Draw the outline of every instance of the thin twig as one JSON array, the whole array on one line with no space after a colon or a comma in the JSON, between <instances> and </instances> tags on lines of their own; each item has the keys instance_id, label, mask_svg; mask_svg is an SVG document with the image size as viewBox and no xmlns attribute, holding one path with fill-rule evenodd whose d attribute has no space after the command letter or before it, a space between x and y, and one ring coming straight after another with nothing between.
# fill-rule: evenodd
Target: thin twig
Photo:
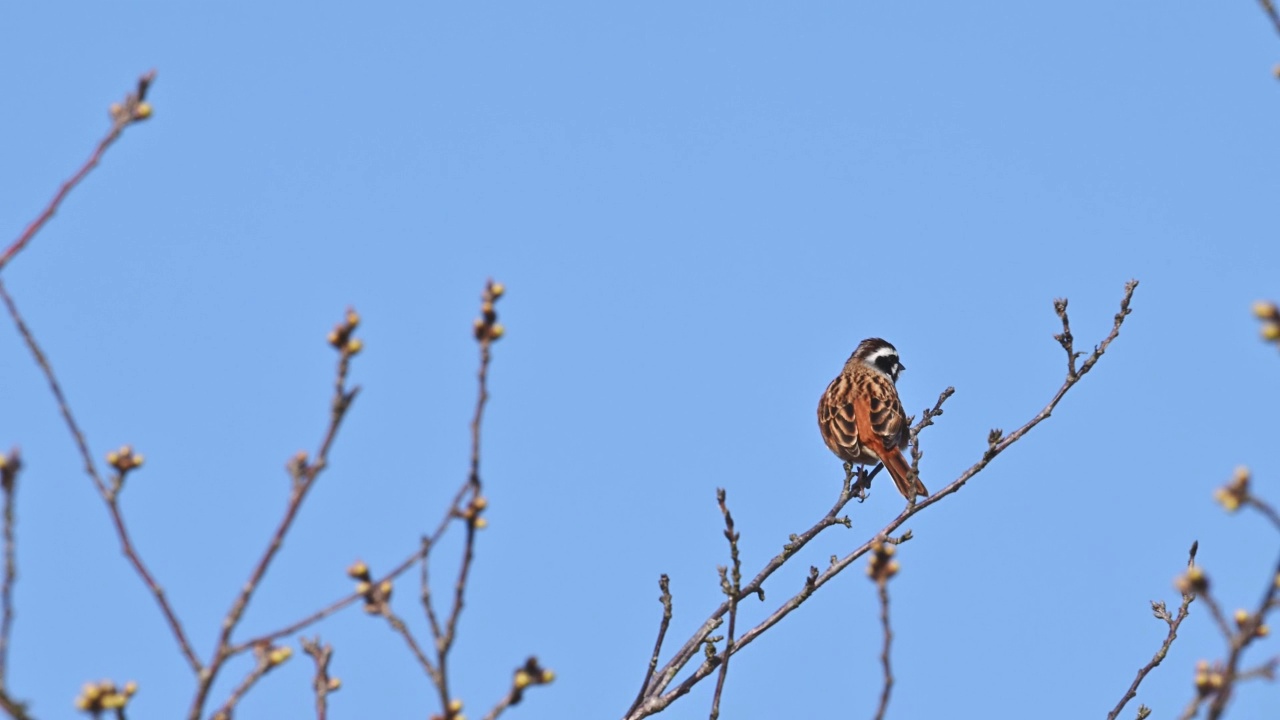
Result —
<instances>
[{"instance_id":1,"label":"thin twig","mask_svg":"<svg viewBox=\"0 0 1280 720\"><path fill-rule=\"evenodd\" d=\"M890 654L892 637L889 614L889 599L887 591L887 578L877 583L877 587L880 606L880 617L883 634L883 643L881 655L881 662L883 670L883 684L875 720L883 720L885 713L887 709L894 680L891 668Z\"/></svg>"},{"instance_id":2,"label":"thin twig","mask_svg":"<svg viewBox=\"0 0 1280 720\"><path fill-rule=\"evenodd\" d=\"M19 450L15 447L8 456L0 455L0 487L4 492L4 542L5 566L2 595L3 599L3 620L0 626L0 706L13 720L29 720L26 703L13 699L8 693L7 659L13 618L13 607L12 594L17 577L15 525L15 502L16 486L22 463Z\"/></svg>"},{"instance_id":3,"label":"thin twig","mask_svg":"<svg viewBox=\"0 0 1280 720\"><path fill-rule=\"evenodd\" d=\"M406 644L419 664L432 682L437 684L441 682L441 674L426 655L402 619L390 610L389 605L383 602L379 613L386 619L393 630L405 640Z\"/></svg>"},{"instance_id":4,"label":"thin twig","mask_svg":"<svg viewBox=\"0 0 1280 720\"><path fill-rule=\"evenodd\" d=\"M131 543L119 514L115 492L107 487L97 469L83 432L76 421L51 365L23 320L13 299L0 281L0 296L24 341L45 376L81 457L86 472L107 504L120 539L123 552L154 596L189 665L198 673L201 666L177 617L160 586L147 569ZM30 243L35 236L54 215L70 192L97 166L106 151L121 135L126 127L151 115L150 106L145 102L147 93L156 76L155 70L140 76L135 90L125 96L124 102L111 106L112 125L86 161L59 189L42 212L0 256L0 270Z\"/></svg>"},{"instance_id":5,"label":"thin twig","mask_svg":"<svg viewBox=\"0 0 1280 720\"><path fill-rule=\"evenodd\" d=\"M83 432L73 415L64 393L49 362L20 313L15 302L8 292L4 282L0 278L0 298L4 303L12 320L49 385L65 423L77 447L86 472L103 498L108 498L109 490L98 471Z\"/></svg>"},{"instance_id":6,"label":"thin twig","mask_svg":"<svg viewBox=\"0 0 1280 720\"><path fill-rule=\"evenodd\" d=\"M1249 505L1265 516L1272 524L1276 530L1280 531L1280 514L1266 502L1260 498L1249 494L1245 500L1245 504Z\"/></svg>"},{"instance_id":7,"label":"thin twig","mask_svg":"<svg viewBox=\"0 0 1280 720\"><path fill-rule=\"evenodd\" d=\"M1242 677L1238 667L1244 651L1247 647L1260 637L1259 629L1264 624L1267 612L1273 607L1273 603L1280 586L1280 561L1276 562L1255 611L1245 618L1234 633L1228 630L1225 634L1231 647L1223 672L1223 684L1215 693L1206 713L1207 720L1216 720L1221 717L1234 692L1235 683ZM1216 606L1209 594L1205 593L1206 602L1210 602L1210 607L1217 613Z\"/></svg>"},{"instance_id":8,"label":"thin twig","mask_svg":"<svg viewBox=\"0 0 1280 720\"><path fill-rule=\"evenodd\" d=\"M3 583L0 589L0 604L3 618L0 622L0 689L7 688L7 661L13 618L13 591L17 575L15 526L15 496L18 475L22 465L20 453L16 447L6 456L0 456L0 488L3 492L3 505L4 572Z\"/></svg>"},{"instance_id":9,"label":"thin twig","mask_svg":"<svg viewBox=\"0 0 1280 720\"><path fill-rule=\"evenodd\" d=\"M118 503L119 492L107 486L98 471L84 434L74 416L52 367L20 313L14 301L0 280L0 296L25 343L45 377L69 431L77 447L86 471L106 505L121 545L121 550L142 580L151 591L183 654L193 671L199 673L202 667L185 632L162 587L152 575L136 550L128 533Z\"/></svg>"},{"instance_id":10,"label":"thin twig","mask_svg":"<svg viewBox=\"0 0 1280 720\"><path fill-rule=\"evenodd\" d=\"M135 91L127 95L123 104L112 107L112 126L85 162L69 179L64 182L43 211L0 256L0 269L4 268L18 253L22 251L42 228L55 214L66 197L98 164L106 151L121 135L128 126L149 116L151 111L145 100L148 90L157 73L153 70L139 77Z\"/></svg>"},{"instance_id":11,"label":"thin twig","mask_svg":"<svg viewBox=\"0 0 1280 720\"><path fill-rule=\"evenodd\" d=\"M327 695L337 689L339 684L335 678L331 678L329 674L329 666L332 659L333 649L331 645L322 644L318 636L314 640L302 639L301 643L305 653L312 657L315 665L315 672L313 682L313 687L315 694L316 720L327 720Z\"/></svg>"},{"instance_id":12,"label":"thin twig","mask_svg":"<svg viewBox=\"0 0 1280 720\"><path fill-rule=\"evenodd\" d=\"M729 543L732 568L719 567L722 590L730 602L728 626L724 649L719 659L719 672L713 696L709 720L716 720L719 716L719 705L727 676L729 661L733 651L736 626L737 607L741 591L741 565L738 544L741 535L736 532L733 519L726 501L726 491L721 487L717 492L717 500L725 522L724 535Z\"/></svg>"},{"instance_id":13,"label":"thin twig","mask_svg":"<svg viewBox=\"0 0 1280 720\"><path fill-rule=\"evenodd\" d=\"M1189 720L1198 714L1200 705L1207 699L1203 696L1197 695L1187 705L1179 716L1179 720Z\"/></svg>"},{"instance_id":14,"label":"thin twig","mask_svg":"<svg viewBox=\"0 0 1280 720\"><path fill-rule=\"evenodd\" d=\"M663 607L663 612L652 654L641 686L633 705L627 711L628 715L636 709L642 701L660 659L661 650L672 616L672 598L669 585L669 576L665 573L660 576L659 585L662 593L659 599Z\"/></svg>"},{"instance_id":15,"label":"thin twig","mask_svg":"<svg viewBox=\"0 0 1280 720\"><path fill-rule=\"evenodd\" d=\"M514 705L519 692L516 688L512 687L494 706L490 711L483 716L482 720L495 720L512 705Z\"/></svg>"},{"instance_id":16,"label":"thin twig","mask_svg":"<svg viewBox=\"0 0 1280 720\"><path fill-rule=\"evenodd\" d=\"M5 689L0 689L0 709L2 709L14 720L32 720L25 703L16 700L9 696Z\"/></svg>"},{"instance_id":17,"label":"thin twig","mask_svg":"<svg viewBox=\"0 0 1280 720\"><path fill-rule=\"evenodd\" d=\"M542 685L552 682L554 675L552 671L542 668L536 657L530 656L523 665L515 670L511 687L506 695L494 705L492 709L483 716L483 720L495 720L509 707L519 704L522 700L524 692L528 687L535 685Z\"/></svg>"},{"instance_id":18,"label":"thin twig","mask_svg":"<svg viewBox=\"0 0 1280 720\"><path fill-rule=\"evenodd\" d=\"M1153 611L1158 619L1165 621L1168 627L1168 633L1160 648L1146 665L1139 669L1135 678L1125 694L1108 714L1108 720L1115 720L1119 715L1128 701L1136 697L1139 686L1148 674L1164 660L1172 644L1176 638L1179 627L1189 614L1189 607L1197 596L1192 592L1182 592L1182 601L1176 617L1170 617L1163 601L1152 603ZM1198 543L1194 543L1191 550L1188 565L1193 565Z\"/></svg>"},{"instance_id":19,"label":"thin twig","mask_svg":"<svg viewBox=\"0 0 1280 720\"><path fill-rule=\"evenodd\" d=\"M287 464L293 479L289 500L282 518L271 537L268 544L224 619L219 636L207 669L199 674L199 684L188 715L188 720L199 720L213 684L224 663L232 656L231 636L272 561L282 546L285 537L295 520L305 498L328 463L328 455L347 412L359 391L358 386L348 390L346 384L351 358L361 350L360 342L350 337L360 319L354 311L348 311L346 318L330 335L330 342L340 353L335 380L329 421L314 460L309 461L304 453L299 453Z\"/></svg>"},{"instance_id":20,"label":"thin twig","mask_svg":"<svg viewBox=\"0 0 1280 720\"><path fill-rule=\"evenodd\" d=\"M288 648L283 648L286 652L282 655L277 655L281 649L268 646L259 646L256 650L257 658L254 666L234 689L226 701L212 715L213 720L231 720L236 705L260 679L282 662L289 657Z\"/></svg>"},{"instance_id":21,"label":"thin twig","mask_svg":"<svg viewBox=\"0 0 1280 720\"><path fill-rule=\"evenodd\" d=\"M230 646L226 652L227 657L239 655L257 645L270 642L295 633L330 616L363 598L363 593L355 592L333 602L305 617L286 626L252 638L241 643ZM422 551L420 550L407 558L385 575L379 578L374 584L378 586L387 581L395 579L413 567L422 558Z\"/></svg>"},{"instance_id":22,"label":"thin twig","mask_svg":"<svg viewBox=\"0 0 1280 720\"><path fill-rule=\"evenodd\" d=\"M1268 16L1277 32L1280 33L1280 13L1277 9L1272 0L1259 0L1261 7Z\"/></svg>"},{"instance_id":23,"label":"thin twig","mask_svg":"<svg viewBox=\"0 0 1280 720\"><path fill-rule=\"evenodd\" d=\"M897 517L876 533L875 537L844 557L835 559L826 570L806 580L804 587L753 628L742 634L735 643L734 652L740 651L804 602L812 593L870 550L880 537L888 537L911 518L958 491L1002 452L1051 415L1068 391L1092 369L1118 335L1124 321L1131 311L1129 305L1138 282L1132 279L1127 283L1111 331L1072 373L1070 362L1066 379L1044 408L1019 428L1007 436L993 431L986 450L981 458L940 491L916 504L907 506ZM667 686L696 653L703 641L728 612L730 603L723 601L665 665L657 671L641 704L624 717L634 720L660 712L710 674L713 668L705 662L676 687L668 691ZM845 489L830 512L809 530L786 545L782 554L773 558L753 580L742 587L741 596L763 592L762 583L800 548L823 529L839 522L834 518L851 498ZM1079 357L1069 345L1063 344L1069 357Z\"/></svg>"},{"instance_id":24,"label":"thin twig","mask_svg":"<svg viewBox=\"0 0 1280 720\"><path fill-rule=\"evenodd\" d=\"M475 321L474 329L480 352L480 360L477 375L477 400L471 423L471 451L468 477L456 494L448 512L432 535L422 540L421 598L435 642L436 654L434 682L440 698L445 720L452 720L458 714L449 689L448 655L457 637L457 629L465 603L465 594L475 554L475 539L477 530L485 526L485 521L480 515L486 506L480 472L482 426L484 411L489 397L487 383L492 344L502 337L505 329L498 323L494 304L505 292L504 286L490 279L486 284L482 297L481 317ZM435 610L428 581L429 553L454 518L463 519L466 530L462 556L454 586L452 607L442 623Z\"/></svg>"},{"instance_id":25,"label":"thin twig","mask_svg":"<svg viewBox=\"0 0 1280 720\"><path fill-rule=\"evenodd\" d=\"M441 637L443 633L443 628L435 611L432 599L429 580L429 569L430 563L426 561L433 543L430 538L424 537L422 541L420 583L421 602L425 610L433 637ZM456 513L456 499L454 505L449 506L449 512L446 517L446 521Z\"/></svg>"},{"instance_id":26,"label":"thin twig","mask_svg":"<svg viewBox=\"0 0 1280 720\"><path fill-rule=\"evenodd\" d=\"M840 516L840 512L852 501L859 498L872 479L883 469L883 465L877 465L870 473L866 473L864 468L858 468L859 479L856 484L851 482L853 472L847 473L841 490L836 501L826 515L806 531L791 536L780 553L770 560L740 592L741 596L756 594L760 599L764 599L763 583L819 534L828 528L838 525L851 528L851 522L848 516ZM728 612L728 601L722 604L684 644L660 671L652 675L649 686L645 691L645 698L661 695L669 684L693 657L706 638L723 623L723 616ZM939 407L954 392L954 388L948 388L941 394L938 403ZM806 589L799 594L801 603L815 587L806 582ZM633 707L625 717L644 717L651 713L635 716L637 708ZM923 419L918 427L926 425ZM739 639L738 648L742 645Z\"/></svg>"},{"instance_id":27,"label":"thin twig","mask_svg":"<svg viewBox=\"0 0 1280 720\"><path fill-rule=\"evenodd\" d=\"M1221 607L1213 596L1208 592L1203 592L1203 601L1209 609L1210 613L1223 636L1229 641L1234 634Z\"/></svg>"},{"instance_id":28,"label":"thin twig","mask_svg":"<svg viewBox=\"0 0 1280 720\"><path fill-rule=\"evenodd\" d=\"M839 514L854 499L861 500L872 479L884 468L879 463L868 474L864 467L857 470L858 479L856 483L851 481L855 473L849 468L836 501L824 517L804 532L792 535L780 554L771 559L741 591L740 596L755 594L763 601L764 597L763 583L821 532L836 525L851 527L850 517ZM685 643L672 659L656 674L650 672L650 686L643 691L645 697L662 693L674 678L695 655L705 638L722 624L728 605L724 602ZM933 418L943 414L942 405L956 392L952 386L941 392L933 409L925 411L921 420L912 429L911 434L914 439L924 428L933 424ZM801 603L816 588L807 583L800 594ZM632 707L625 717L631 717L638 705ZM812 579L816 580L816 568Z\"/></svg>"}]
</instances>

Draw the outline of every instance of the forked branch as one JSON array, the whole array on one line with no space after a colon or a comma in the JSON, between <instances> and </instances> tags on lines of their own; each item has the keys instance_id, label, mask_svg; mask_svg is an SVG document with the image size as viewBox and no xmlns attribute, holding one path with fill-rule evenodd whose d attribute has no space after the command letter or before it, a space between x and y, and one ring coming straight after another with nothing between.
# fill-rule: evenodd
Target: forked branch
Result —
<instances>
[{"instance_id":1,"label":"forked branch","mask_svg":"<svg viewBox=\"0 0 1280 720\"><path fill-rule=\"evenodd\" d=\"M849 525L849 519L839 513L855 497L848 476L834 506L808 530L792 537L780 554L768 561L752 580L741 587L736 598L725 599L664 665L649 676L640 698L624 716L625 720L638 720L663 710L711 673L732 654L740 651L794 610L816 591L855 561L872 550L881 538L888 538L910 519L958 491L1000 454L1050 416L1061 400L1096 364L1119 334L1124 321L1130 313L1130 301L1139 282L1134 280L1127 283L1110 331L1090 354L1077 353L1066 312L1066 300L1055 300L1054 307L1063 324L1063 332L1056 336L1067 355L1067 374L1062 384L1043 409L1010 434L993 429L980 459L935 494L905 509L892 521L875 533L874 537L844 557L834 559L825 571L812 570L801 589L779 605L770 615L737 638L727 650L705 660L675 686L670 686L742 598L757 594L763 597L763 583L820 532L834 525ZM934 408L926 412L912 432L912 439L941 413L943 403L954 390L950 387L940 395Z\"/></svg>"}]
</instances>

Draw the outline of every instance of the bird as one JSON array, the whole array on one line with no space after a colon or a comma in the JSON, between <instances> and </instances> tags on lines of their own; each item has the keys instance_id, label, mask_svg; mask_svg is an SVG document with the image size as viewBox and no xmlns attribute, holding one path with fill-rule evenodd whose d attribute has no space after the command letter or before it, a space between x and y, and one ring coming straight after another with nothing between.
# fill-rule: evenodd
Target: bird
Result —
<instances>
[{"instance_id":1,"label":"bird","mask_svg":"<svg viewBox=\"0 0 1280 720\"><path fill-rule=\"evenodd\" d=\"M862 341L847 360L840 374L830 383L820 399L817 411L819 428L826 446L849 467L854 464L867 465L882 462L900 493L912 504L917 496L928 496L928 491L907 462L901 450L908 445L910 428L896 389L897 378L904 369L895 346L880 338L872 337Z\"/></svg>"}]
</instances>

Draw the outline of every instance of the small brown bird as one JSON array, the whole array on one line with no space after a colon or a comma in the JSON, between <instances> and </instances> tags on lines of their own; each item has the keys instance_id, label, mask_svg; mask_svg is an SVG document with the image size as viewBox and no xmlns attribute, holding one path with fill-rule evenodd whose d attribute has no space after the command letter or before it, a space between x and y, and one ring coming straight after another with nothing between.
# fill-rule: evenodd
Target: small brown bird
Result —
<instances>
[{"instance_id":1,"label":"small brown bird","mask_svg":"<svg viewBox=\"0 0 1280 720\"><path fill-rule=\"evenodd\" d=\"M880 338L869 338L861 342L845 364L841 374L829 384L818 405L818 423L825 444L841 459L850 464L867 465L882 462L900 492L912 503L917 496L928 496L928 491L900 452L908 444L910 429L895 386L899 372L905 370L893 345Z\"/></svg>"}]
</instances>

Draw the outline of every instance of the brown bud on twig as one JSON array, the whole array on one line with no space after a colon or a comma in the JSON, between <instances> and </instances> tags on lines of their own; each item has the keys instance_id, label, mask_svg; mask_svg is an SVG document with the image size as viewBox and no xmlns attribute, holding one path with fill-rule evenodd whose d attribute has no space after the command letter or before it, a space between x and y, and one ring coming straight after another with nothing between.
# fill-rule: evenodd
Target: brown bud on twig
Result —
<instances>
[{"instance_id":1,"label":"brown bud on twig","mask_svg":"<svg viewBox=\"0 0 1280 720\"><path fill-rule=\"evenodd\" d=\"M896 552L896 546L882 539L872 547L873 554L868 566L867 572L869 577L878 584L884 584L899 571L899 562L893 558Z\"/></svg>"},{"instance_id":2,"label":"brown bud on twig","mask_svg":"<svg viewBox=\"0 0 1280 720\"><path fill-rule=\"evenodd\" d=\"M16 478L22 466L21 456L19 450L15 447L8 455L0 454L0 486L7 492L12 490L16 482Z\"/></svg>"},{"instance_id":3,"label":"brown bud on twig","mask_svg":"<svg viewBox=\"0 0 1280 720\"><path fill-rule=\"evenodd\" d=\"M1215 490L1215 499L1229 512L1235 512L1249 497L1249 487L1251 476L1249 469L1242 466L1237 468L1230 483Z\"/></svg>"},{"instance_id":4,"label":"brown bud on twig","mask_svg":"<svg viewBox=\"0 0 1280 720\"><path fill-rule=\"evenodd\" d=\"M505 286L490 279L482 295L481 316L474 321L473 330L476 340L482 344L486 345L501 338L505 333L504 327L497 322L497 316L495 306L496 301L505 294Z\"/></svg>"},{"instance_id":5,"label":"brown bud on twig","mask_svg":"<svg viewBox=\"0 0 1280 720\"><path fill-rule=\"evenodd\" d=\"M1181 594L1200 594L1206 592L1209 586L1209 580L1201 568L1197 566L1191 566L1184 574L1175 579L1174 586Z\"/></svg>"},{"instance_id":6,"label":"brown bud on twig","mask_svg":"<svg viewBox=\"0 0 1280 720\"><path fill-rule=\"evenodd\" d=\"M104 680L97 683L88 683L84 685L80 694L75 700L75 705L77 709L90 713L96 717L105 711L122 711L138 689L137 682L129 681L122 687L118 687L113 681Z\"/></svg>"},{"instance_id":7,"label":"brown bud on twig","mask_svg":"<svg viewBox=\"0 0 1280 720\"><path fill-rule=\"evenodd\" d=\"M352 308L348 308L342 322L336 324L327 337L327 342L345 356L349 357L358 354L363 348L363 341L352 336L360 321L360 315Z\"/></svg>"}]
</instances>

